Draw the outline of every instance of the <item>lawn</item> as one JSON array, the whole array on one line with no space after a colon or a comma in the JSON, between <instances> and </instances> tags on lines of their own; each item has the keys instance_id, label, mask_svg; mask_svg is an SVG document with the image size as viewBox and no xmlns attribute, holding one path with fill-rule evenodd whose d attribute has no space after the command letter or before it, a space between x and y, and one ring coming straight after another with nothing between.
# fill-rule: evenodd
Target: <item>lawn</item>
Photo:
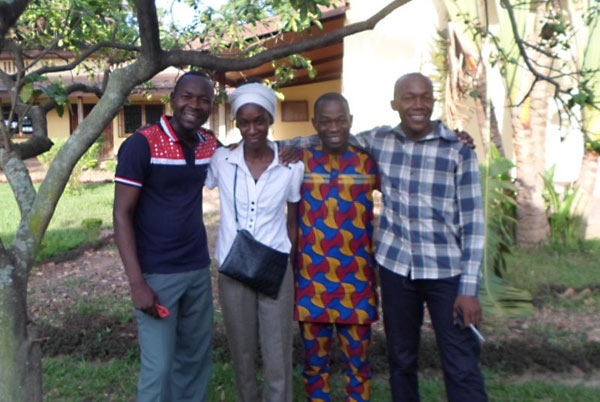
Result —
<instances>
[{"instance_id":1,"label":"lawn","mask_svg":"<svg viewBox=\"0 0 600 402\"><path fill-rule=\"evenodd\" d=\"M132 401L135 397L135 380L139 366L137 358L133 352L129 356L104 362L88 362L68 356L48 359L44 363L45 394L47 402L84 401ZM508 381L496 375L487 373L487 388L491 402L598 402L600 394L598 389L578 385L572 386L544 381ZM209 400L216 402L237 400L231 364L226 362L216 362L213 371ZM439 378L425 377L420 380L421 397L424 402L442 402L446 400L443 383ZM390 402L389 388L385 379L378 377L373 380L372 402ZM343 377L338 373L332 379L332 401L343 401ZM297 366L294 375L294 401L304 401L300 372Z\"/></svg>"},{"instance_id":2,"label":"lawn","mask_svg":"<svg viewBox=\"0 0 600 402\"><path fill-rule=\"evenodd\" d=\"M517 249L508 258L508 267L505 277L510 283L531 291L535 301L535 315L527 319L487 321L482 329L489 341L483 346L482 359L490 400L499 402L514 401L575 401L580 402L600 400L600 340L593 337L600 320L600 240L587 242L584 252L558 252L546 247ZM57 275L62 282L60 294L43 293L44 282L40 281L39 289L30 289L30 298L42 298L47 303L32 303L49 315L60 315L60 319L43 321L42 338L48 338L44 344L44 375L45 397L46 401L134 401L139 358L135 337L135 325L126 287L107 294L113 285L87 271L94 262L91 258L59 262L69 251L94 240L98 233L86 223L91 218L101 221L101 228L112 229L113 184L86 185L81 193L64 193L47 233L40 261L56 260L57 262L38 266L33 273L41 278L50 273L49 268L57 271L69 266L71 270ZM211 401L235 401L235 389L231 364L218 309L215 327L214 367L210 396ZM444 388L430 324L425 324L421 360L421 391L423 401L445 401ZM374 366L373 401L390 401L384 339L379 325L370 351ZM0 213L0 234L5 244L10 243L18 222L18 210L7 184L0 184L0 199L4 206ZM343 381L338 353L334 366L333 389L334 400L343 400ZM295 362L295 400L303 400L300 370L299 345L296 341ZM109 246L101 251L89 250L86 255L109 254L118 261L115 250ZM208 232L215 232L218 219L212 215L207 221ZM74 300L69 308L61 307L67 298ZM69 323L64 328L52 327L57 322ZM110 275L115 276L118 270L114 263ZM67 345L67 339L71 339L74 345ZM70 351L61 353L60 346Z\"/></svg>"},{"instance_id":3,"label":"lawn","mask_svg":"<svg viewBox=\"0 0 600 402\"><path fill-rule=\"evenodd\" d=\"M549 247L541 246L536 248L520 249L515 250L513 254L507 257L509 269L505 277L510 281L530 291L538 304L549 304L557 308L578 309L583 311L594 312L600 311L600 239L585 242L583 250L572 252L559 251Z\"/></svg>"},{"instance_id":4,"label":"lawn","mask_svg":"<svg viewBox=\"0 0 600 402\"><path fill-rule=\"evenodd\" d=\"M114 184L84 184L80 192L65 191L58 204L54 215L47 230L38 259L43 260L58 256L96 238L98 234L95 225L90 225L89 222L100 222L101 228L112 228L112 205L114 197ZM0 237L7 248L12 241L19 224L20 214L9 185L3 182L0 186L0 197L3 207L0 211Z\"/></svg>"}]
</instances>

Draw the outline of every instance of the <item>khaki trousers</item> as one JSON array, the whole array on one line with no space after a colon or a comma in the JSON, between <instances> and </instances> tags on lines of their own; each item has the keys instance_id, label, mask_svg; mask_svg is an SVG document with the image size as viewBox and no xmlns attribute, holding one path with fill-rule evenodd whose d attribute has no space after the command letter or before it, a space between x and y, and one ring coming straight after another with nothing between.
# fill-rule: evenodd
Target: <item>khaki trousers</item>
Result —
<instances>
[{"instance_id":1,"label":"khaki trousers","mask_svg":"<svg viewBox=\"0 0 600 402\"><path fill-rule=\"evenodd\" d=\"M294 290L291 266L288 266L277 300L275 300L254 290L238 281L221 274L219 276L219 294L229 346L232 354L239 400L241 402L257 402L261 400L261 393L258 385L256 356L260 345L263 367L263 386L262 399L266 402L292 402L292 331Z\"/></svg>"}]
</instances>

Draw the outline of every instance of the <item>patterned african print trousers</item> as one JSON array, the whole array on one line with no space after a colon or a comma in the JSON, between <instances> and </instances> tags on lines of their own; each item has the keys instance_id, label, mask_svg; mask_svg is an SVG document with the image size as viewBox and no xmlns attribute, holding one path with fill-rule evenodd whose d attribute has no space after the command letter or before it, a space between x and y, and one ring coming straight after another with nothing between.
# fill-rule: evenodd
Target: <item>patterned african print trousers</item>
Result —
<instances>
[{"instance_id":1,"label":"patterned african print trousers","mask_svg":"<svg viewBox=\"0 0 600 402\"><path fill-rule=\"evenodd\" d=\"M371 368L367 353L371 338L371 325L299 322L300 330L304 345L304 368L302 373L308 402L331 402L330 393L330 353L332 345L334 326L341 346L345 368L344 370L346 386L346 402L356 402L369 401L371 394Z\"/></svg>"}]
</instances>

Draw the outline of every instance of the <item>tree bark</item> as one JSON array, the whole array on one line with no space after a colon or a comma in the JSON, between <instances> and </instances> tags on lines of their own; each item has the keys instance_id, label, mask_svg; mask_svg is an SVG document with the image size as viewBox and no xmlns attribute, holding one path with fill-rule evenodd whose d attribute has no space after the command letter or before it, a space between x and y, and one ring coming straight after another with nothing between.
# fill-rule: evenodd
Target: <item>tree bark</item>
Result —
<instances>
[{"instance_id":1,"label":"tree bark","mask_svg":"<svg viewBox=\"0 0 600 402\"><path fill-rule=\"evenodd\" d=\"M530 94L521 107L513 109L512 115L517 173L517 215L518 219L517 232L517 240L519 244L537 244L546 240L551 233L543 197L544 183L542 177L545 167L545 146L548 115L548 101L550 97L550 86L547 82L541 81L536 83Z\"/></svg>"},{"instance_id":2,"label":"tree bark","mask_svg":"<svg viewBox=\"0 0 600 402\"><path fill-rule=\"evenodd\" d=\"M9 254L3 249L0 259L0 311L0 377L2 385L0 389L0 401L5 402L19 401L42 402L42 385L41 350L36 338L37 333L34 326L29 324L26 299L27 293L27 277L20 274L23 270L10 263Z\"/></svg>"},{"instance_id":3,"label":"tree bark","mask_svg":"<svg viewBox=\"0 0 600 402\"><path fill-rule=\"evenodd\" d=\"M541 127L533 127L522 119L523 108L513 110L514 146L515 150L517 173L517 215L518 219L517 232L517 244L536 244L546 240L550 232L549 225L545 209L545 204L542 195L544 184L540 175L544 170L545 134L544 136L545 124ZM530 113L535 113L532 106L526 105ZM533 103L533 101L526 101L526 104ZM542 111L547 109L536 109Z\"/></svg>"},{"instance_id":4,"label":"tree bark","mask_svg":"<svg viewBox=\"0 0 600 402\"><path fill-rule=\"evenodd\" d=\"M544 182L542 178L545 168L545 146L548 117L548 101L552 98L551 85L548 81L531 77L522 81L523 88L527 88L528 82L533 85L520 106L512 108L512 116L517 175L517 243L527 245L542 243L550 236L550 227L543 198ZM538 73L549 74L553 61L548 56L540 52L533 52L528 59L537 66ZM529 41L531 43L538 43L541 26L537 26ZM545 11L545 5L538 5L536 21L541 21Z\"/></svg>"},{"instance_id":5,"label":"tree bark","mask_svg":"<svg viewBox=\"0 0 600 402\"><path fill-rule=\"evenodd\" d=\"M584 156L579 179L576 185L581 189L582 195L581 201L583 206L584 215L586 219L586 238L591 238L600 237L600 208L597 207L600 205L600 197L598 193L600 189L595 188L600 181L597 176L600 175L600 155L591 152L587 152Z\"/></svg>"}]
</instances>

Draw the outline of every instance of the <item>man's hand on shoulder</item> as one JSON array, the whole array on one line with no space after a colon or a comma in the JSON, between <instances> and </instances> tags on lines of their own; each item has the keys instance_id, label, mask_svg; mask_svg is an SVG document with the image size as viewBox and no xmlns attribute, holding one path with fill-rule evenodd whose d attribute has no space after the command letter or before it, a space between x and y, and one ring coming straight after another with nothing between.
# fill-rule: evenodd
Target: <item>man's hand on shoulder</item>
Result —
<instances>
[{"instance_id":1,"label":"man's hand on shoulder","mask_svg":"<svg viewBox=\"0 0 600 402\"><path fill-rule=\"evenodd\" d=\"M280 150L279 155L279 159L282 164L287 166L288 165L299 161L300 159L300 153L298 149L292 146L285 146Z\"/></svg>"},{"instance_id":2,"label":"man's hand on shoulder","mask_svg":"<svg viewBox=\"0 0 600 402\"><path fill-rule=\"evenodd\" d=\"M468 327L471 323L476 326L479 325L482 319L482 312L479 299L477 296L462 296L458 295L456 299L454 306L454 315L455 319L459 315L458 311L461 310L463 314L464 325Z\"/></svg>"},{"instance_id":3,"label":"man's hand on shoulder","mask_svg":"<svg viewBox=\"0 0 600 402\"><path fill-rule=\"evenodd\" d=\"M466 132L461 130L455 129L455 132L460 141L461 141L472 149L476 148L473 137L472 137Z\"/></svg>"}]
</instances>

